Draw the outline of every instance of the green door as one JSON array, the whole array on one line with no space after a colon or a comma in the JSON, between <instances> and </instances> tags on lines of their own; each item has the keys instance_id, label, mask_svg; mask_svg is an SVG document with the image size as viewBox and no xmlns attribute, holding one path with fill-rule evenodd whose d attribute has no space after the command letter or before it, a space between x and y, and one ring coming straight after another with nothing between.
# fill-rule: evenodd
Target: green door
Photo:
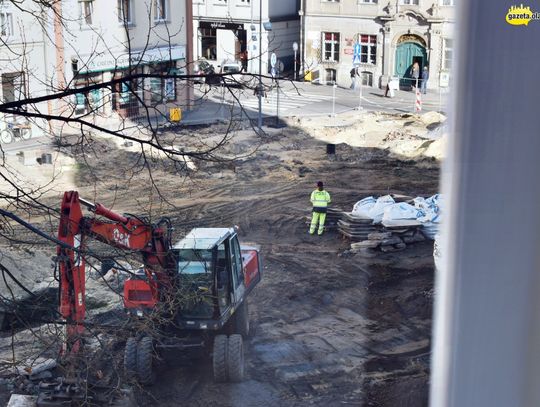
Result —
<instances>
[{"instance_id":1,"label":"green door","mask_svg":"<svg viewBox=\"0 0 540 407\"><path fill-rule=\"evenodd\" d=\"M418 62L421 73L423 66L427 66L427 56L425 48L419 44L414 42L403 42L396 47L396 54L395 75L400 77L400 85L406 87L410 87L412 83L411 76L412 66L414 62Z\"/></svg>"}]
</instances>

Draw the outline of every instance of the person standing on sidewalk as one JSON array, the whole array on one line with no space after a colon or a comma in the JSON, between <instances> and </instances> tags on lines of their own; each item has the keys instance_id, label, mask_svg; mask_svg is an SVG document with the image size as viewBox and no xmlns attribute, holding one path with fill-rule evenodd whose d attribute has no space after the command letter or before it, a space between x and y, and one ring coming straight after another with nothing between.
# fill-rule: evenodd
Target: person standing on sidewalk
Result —
<instances>
[{"instance_id":1,"label":"person standing on sidewalk","mask_svg":"<svg viewBox=\"0 0 540 407\"><path fill-rule=\"evenodd\" d=\"M309 233L314 234L318 224L318 235L322 235L324 231L324 224L325 222L328 204L331 202L330 194L324 190L324 186L322 180L317 183L317 189L312 192L310 199L313 206L312 217Z\"/></svg>"},{"instance_id":2,"label":"person standing on sidewalk","mask_svg":"<svg viewBox=\"0 0 540 407\"><path fill-rule=\"evenodd\" d=\"M354 90L356 89L357 73L357 67L353 67L350 72L351 82L351 84L350 89Z\"/></svg>"},{"instance_id":3,"label":"person standing on sidewalk","mask_svg":"<svg viewBox=\"0 0 540 407\"><path fill-rule=\"evenodd\" d=\"M427 66L426 65L423 69L421 76L421 92L424 94L428 93L427 92L427 82L429 78L429 71Z\"/></svg>"}]
</instances>

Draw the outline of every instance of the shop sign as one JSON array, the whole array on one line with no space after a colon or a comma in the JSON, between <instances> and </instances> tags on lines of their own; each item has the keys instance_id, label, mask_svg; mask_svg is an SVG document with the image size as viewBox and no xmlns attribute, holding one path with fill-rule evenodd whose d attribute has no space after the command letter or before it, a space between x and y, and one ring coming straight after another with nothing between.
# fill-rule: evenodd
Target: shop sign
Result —
<instances>
[{"instance_id":1,"label":"shop sign","mask_svg":"<svg viewBox=\"0 0 540 407\"><path fill-rule=\"evenodd\" d=\"M80 66L79 73L83 73L107 71L122 69L132 66L140 65L185 59L185 46L174 46L172 47L165 47L150 49L142 51L135 51L130 54L111 55L109 52L100 54L95 54L80 58L79 65Z\"/></svg>"},{"instance_id":2,"label":"shop sign","mask_svg":"<svg viewBox=\"0 0 540 407\"><path fill-rule=\"evenodd\" d=\"M210 22L203 21L199 22L199 28L221 29L234 30L244 30L244 25L242 24L234 23L218 22L220 21Z\"/></svg>"}]
</instances>

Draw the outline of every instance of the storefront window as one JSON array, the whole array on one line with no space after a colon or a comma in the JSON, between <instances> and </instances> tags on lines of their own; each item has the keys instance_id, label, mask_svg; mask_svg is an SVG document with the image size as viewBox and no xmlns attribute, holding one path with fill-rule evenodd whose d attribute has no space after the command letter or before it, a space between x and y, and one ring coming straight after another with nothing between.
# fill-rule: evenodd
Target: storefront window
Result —
<instances>
[{"instance_id":1,"label":"storefront window","mask_svg":"<svg viewBox=\"0 0 540 407\"><path fill-rule=\"evenodd\" d=\"M199 31L201 39L202 57L206 58L207 60L211 60L215 61L217 58L216 48L217 44L216 37L216 29L206 28L199 28Z\"/></svg>"},{"instance_id":2,"label":"storefront window","mask_svg":"<svg viewBox=\"0 0 540 407\"><path fill-rule=\"evenodd\" d=\"M81 114L91 112L99 112L103 111L103 99L102 88L82 92L74 95L74 101L76 113ZM88 74L77 74L74 79L75 88L81 88L102 83L102 73L90 73Z\"/></svg>"},{"instance_id":3,"label":"storefront window","mask_svg":"<svg viewBox=\"0 0 540 407\"><path fill-rule=\"evenodd\" d=\"M155 77L150 79L149 84L150 99L153 105L160 103L176 100L176 83L175 78L165 78ZM157 75L175 74L177 69L171 68L171 63L163 63L161 64L156 64L152 65L150 72Z\"/></svg>"},{"instance_id":4,"label":"storefront window","mask_svg":"<svg viewBox=\"0 0 540 407\"><path fill-rule=\"evenodd\" d=\"M113 87L113 109L118 111L122 116L135 117L139 115L139 109L142 104L143 98L143 93L144 89L142 79L127 79L123 82L115 84ZM131 72L125 71L117 71L113 79L120 79L129 75L133 75L142 74L142 66Z\"/></svg>"}]
</instances>

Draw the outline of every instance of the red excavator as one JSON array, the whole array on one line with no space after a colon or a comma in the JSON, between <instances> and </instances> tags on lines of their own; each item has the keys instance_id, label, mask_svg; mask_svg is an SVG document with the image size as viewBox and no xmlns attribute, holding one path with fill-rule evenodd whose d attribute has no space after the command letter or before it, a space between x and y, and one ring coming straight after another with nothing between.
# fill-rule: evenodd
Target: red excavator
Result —
<instances>
[{"instance_id":1,"label":"red excavator","mask_svg":"<svg viewBox=\"0 0 540 407\"><path fill-rule=\"evenodd\" d=\"M60 279L60 313L67 323L67 338L63 348L63 355L77 355L83 349L85 309L85 256L87 239L95 239L119 249L140 253L144 267L124 282L124 306L136 329L133 336L127 339L124 355L124 365L127 373L143 384L151 384L155 375L153 364L156 355L163 349L191 350L195 348L208 349L212 352L215 381L242 381L244 373L243 339L249 334L249 322L247 297L261 278L261 265L258 249L240 246L235 228L195 228L175 245L171 245L172 225L168 218L163 218L156 223L151 223L143 217L127 214L118 214L100 204L95 204L80 198L77 191L64 192L58 234L59 244L57 250ZM83 215L82 206L93 214L87 216Z\"/></svg>"}]
</instances>

